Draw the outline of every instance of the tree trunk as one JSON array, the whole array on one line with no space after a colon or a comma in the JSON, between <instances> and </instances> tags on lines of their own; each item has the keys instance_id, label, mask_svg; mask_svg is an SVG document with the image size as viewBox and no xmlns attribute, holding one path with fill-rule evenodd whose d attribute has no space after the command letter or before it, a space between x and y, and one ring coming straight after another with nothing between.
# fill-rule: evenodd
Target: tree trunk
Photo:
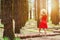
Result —
<instances>
[{"instance_id":1,"label":"tree trunk","mask_svg":"<svg viewBox=\"0 0 60 40\"><path fill-rule=\"evenodd\" d=\"M37 28L39 25L40 18L39 20L40 12L40 0L37 0L37 15L38 13L37 18Z\"/></svg>"},{"instance_id":2,"label":"tree trunk","mask_svg":"<svg viewBox=\"0 0 60 40\"><path fill-rule=\"evenodd\" d=\"M52 23L56 25L59 24L59 1L57 0L52 0L52 8L51 17Z\"/></svg>"},{"instance_id":3,"label":"tree trunk","mask_svg":"<svg viewBox=\"0 0 60 40\"><path fill-rule=\"evenodd\" d=\"M14 13L15 25L15 33L20 33L20 29L24 26L28 18L28 0L14 0Z\"/></svg>"},{"instance_id":4,"label":"tree trunk","mask_svg":"<svg viewBox=\"0 0 60 40\"><path fill-rule=\"evenodd\" d=\"M0 20L1 18L1 0L0 1Z\"/></svg>"},{"instance_id":5,"label":"tree trunk","mask_svg":"<svg viewBox=\"0 0 60 40\"><path fill-rule=\"evenodd\" d=\"M11 40L14 40L14 36L15 37L13 32L13 28L12 17L12 0L1 0L2 4L1 2L2 14L2 22L4 25L4 30L3 37L7 37Z\"/></svg>"}]
</instances>

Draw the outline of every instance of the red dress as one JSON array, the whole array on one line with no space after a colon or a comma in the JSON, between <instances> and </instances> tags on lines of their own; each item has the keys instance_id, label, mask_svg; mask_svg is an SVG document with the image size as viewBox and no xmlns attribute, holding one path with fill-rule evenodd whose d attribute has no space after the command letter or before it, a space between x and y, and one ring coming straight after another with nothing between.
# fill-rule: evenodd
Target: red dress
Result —
<instances>
[{"instance_id":1,"label":"red dress","mask_svg":"<svg viewBox=\"0 0 60 40\"><path fill-rule=\"evenodd\" d=\"M43 28L43 29L47 28L47 15L43 15L45 16L42 16L41 22L39 22L39 28Z\"/></svg>"}]
</instances>

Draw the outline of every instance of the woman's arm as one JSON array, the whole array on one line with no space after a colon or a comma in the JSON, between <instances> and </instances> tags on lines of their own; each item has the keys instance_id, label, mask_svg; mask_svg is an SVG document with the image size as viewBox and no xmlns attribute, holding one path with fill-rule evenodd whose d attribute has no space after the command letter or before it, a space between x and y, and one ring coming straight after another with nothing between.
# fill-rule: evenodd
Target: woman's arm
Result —
<instances>
[{"instance_id":1,"label":"woman's arm","mask_svg":"<svg viewBox=\"0 0 60 40\"><path fill-rule=\"evenodd\" d=\"M42 16L41 14L39 18L40 22L42 21Z\"/></svg>"}]
</instances>

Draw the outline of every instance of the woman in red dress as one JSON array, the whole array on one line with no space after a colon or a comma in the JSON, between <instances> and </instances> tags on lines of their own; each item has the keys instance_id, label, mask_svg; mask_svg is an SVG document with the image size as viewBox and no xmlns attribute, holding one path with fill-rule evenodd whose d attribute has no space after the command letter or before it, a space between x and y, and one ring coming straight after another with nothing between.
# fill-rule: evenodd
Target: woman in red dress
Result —
<instances>
[{"instance_id":1,"label":"woman in red dress","mask_svg":"<svg viewBox=\"0 0 60 40\"><path fill-rule=\"evenodd\" d=\"M40 30L43 29L46 36L46 29L48 28L47 23L47 13L45 9L44 8L41 12L40 17L39 28L39 32L40 34Z\"/></svg>"}]
</instances>

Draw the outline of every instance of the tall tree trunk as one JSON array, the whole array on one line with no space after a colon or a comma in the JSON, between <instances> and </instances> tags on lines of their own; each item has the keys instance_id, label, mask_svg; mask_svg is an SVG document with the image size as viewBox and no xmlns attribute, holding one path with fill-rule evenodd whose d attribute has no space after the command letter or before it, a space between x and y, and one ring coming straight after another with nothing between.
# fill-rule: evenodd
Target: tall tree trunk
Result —
<instances>
[{"instance_id":1,"label":"tall tree trunk","mask_svg":"<svg viewBox=\"0 0 60 40\"><path fill-rule=\"evenodd\" d=\"M0 20L1 18L1 0L0 1Z\"/></svg>"},{"instance_id":2,"label":"tall tree trunk","mask_svg":"<svg viewBox=\"0 0 60 40\"><path fill-rule=\"evenodd\" d=\"M1 2L2 15L2 22L4 25L4 30L3 37L7 37L11 40L14 40L14 36L15 37L13 32L13 28L12 17L12 0L1 0L2 4Z\"/></svg>"},{"instance_id":3,"label":"tall tree trunk","mask_svg":"<svg viewBox=\"0 0 60 40\"><path fill-rule=\"evenodd\" d=\"M60 22L60 14L59 14L59 22ZM60 13L60 12L59 12Z\"/></svg>"},{"instance_id":4,"label":"tall tree trunk","mask_svg":"<svg viewBox=\"0 0 60 40\"><path fill-rule=\"evenodd\" d=\"M51 17L52 23L57 25L58 23L59 25L59 0L52 0L52 8Z\"/></svg>"},{"instance_id":5,"label":"tall tree trunk","mask_svg":"<svg viewBox=\"0 0 60 40\"><path fill-rule=\"evenodd\" d=\"M40 0L37 0L37 15L38 13L37 18L37 28L39 25L40 18L39 20L40 12Z\"/></svg>"},{"instance_id":6,"label":"tall tree trunk","mask_svg":"<svg viewBox=\"0 0 60 40\"><path fill-rule=\"evenodd\" d=\"M15 25L15 33L20 33L20 29L24 26L28 18L28 0L14 0L14 13Z\"/></svg>"},{"instance_id":7,"label":"tall tree trunk","mask_svg":"<svg viewBox=\"0 0 60 40\"><path fill-rule=\"evenodd\" d=\"M36 21L38 16L37 11L37 6L38 8L37 4L37 0L34 1L34 6L35 10L34 11L35 15L35 19Z\"/></svg>"},{"instance_id":8,"label":"tall tree trunk","mask_svg":"<svg viewBox=\"0 0 60 40\"><path fill-rule=\"evenodd\" d=\"M15 26L15 33L20 33L21 23L20 16L22 15L18 12L21 10L19 10L21 5L20 2L20 0L14 0L14 14Z\"/></svg>"}]
</instances>

